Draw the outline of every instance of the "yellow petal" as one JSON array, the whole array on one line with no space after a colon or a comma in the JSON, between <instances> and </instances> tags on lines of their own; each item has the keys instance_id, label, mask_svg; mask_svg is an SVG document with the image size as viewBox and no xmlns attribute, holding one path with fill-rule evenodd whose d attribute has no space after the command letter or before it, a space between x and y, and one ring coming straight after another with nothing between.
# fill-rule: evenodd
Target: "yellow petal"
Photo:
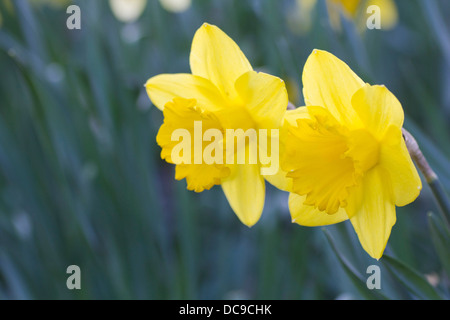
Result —
<instances>
[{"instance_id":1,"label":"yellow petal","mask_svg":"<svg viewBox=\"0 0 450 320\"><path fill-rule=\"evenodd\" d=\"M196 99L198 106L205 110L215 111L216 110L224 107L226 103L218 89L207 79L189 74L162 74L151 78L147 82L145 86L149 97L155 106L161 110L163 110L166 103L177 97L188 99Z\"/></svg>"},{"instance_id":2,"label":"yellow petal","mask_svg":"<svg viewBox=\"0 0 450 320\"><path fill-rule=\"evenodd\" d=\"M193 74L208 79L217 86L225 96L231 100L235 100L237 96L235 89L235 81L243 74L252 70L251 65L236 43L221 30L216 26L204 23L197 31L194 37L191 50L190 61L191 70Z\"/></svg>"},{"instance_id":3,"label":"yellow petal","mask_svg":"<svg viewBox=\"0 0 450 320\"><path fill-rule=\"evenodd\" d=\"M347 137L347 141L348 149L344 155L350 157L353 161L355 169L355 173L359 175L363 175L367 171L377 165L379 161L379 155L380 143L368 130L364 129L358 129L350 132L349 136Z\"/></svg>"},{"instance_id":4,"label":"yellow petal","mask_svg":"<svg viewBox=\"0 0 450 320\"><path fill-rule=\"evenodd\" d=\"M300 107L293 110L289 110L284 114L284 118L283 126L292 126L296 127L297 125L297 120L300 119L309 119L311 118L308 112L308 108L306 107Z\"/></svg>"},{"instance_id":5,"label":"yellow petal","mask_svg":"<svg viewBox=\"0 0 450 320\"><path fill-rule=\"evenodd\" d=\"M265 183L263 178L260 174L260 166L256 164L239 164L231 166L231 175L222 182L222 188L231 207L242 223L250 227L254 225L259 219L263 210L265 198Z\"/></svg>"},{"instance_id":6,"label":"yellow petal","mask_svg":"<svg viewBox=\"0 0 450 320\"><path fill-rule=\"evenodd\" d=\"M382 256L391 232L391 230L396 221L396 217L393 192L392 187L388 173L381 167L376 167L368 172L363 180L363 197L361 206L359 210L350 220L358 236L360 242L365 251L373 258L378 259Z\"/></svg>"},{"instance_id":7,"label":"yellow petal","mask_svg":"<svg viewBox=\"0 0 450 320\"><path fill-rule=\"evenodd\" d=\"M282 127L280 128L279 147L279 159L282 159L285 151L285 145L289 130L289 127L297 127L297 119L308 119L310 118L307 107L301 107L296 109L286 111L284 114ZM287 177L288 172L284 171L280 165L278 172L274 175L264 175L265 179L274 186L281 190L292 192L292 185L293 181L292 178Z\"/></svg>"},{"instance_id":8,"label":"yellow petal","mask_svg":"<svg viewBox=\"0 0 450 320\"><path fill-rule=\"evenodd\" d=\"M404 206L414 201L419 195L422 188L421 180L416 168L412 161L403 138L401 130L395 126L390 126L386 133L380 149L380 165L388 171L391 178L395 197L395 204L398 206Z\"/></svg>"},{"instance_id":9,"label":"yellow petal","mask_svg":"<svg viewBox=\"0 0 450 320\"><path fill-rule=\"evenodd\" d=\"M348 219L345 209L340 208L337 213L330 215L324 212L314 208L313 206L305 205L304 204L306 196L301 196L292 192L289 197L289 207L292 219L292 221L300 225L313 227L316 226L322 226L334 224L344 221Z\"/></svg>"},{"instance_id":10,"label":"yellow petal","mask_svg":"<svg viewBox=\"0 0 450 320\"><path fill-rule=\"evenodd\" d=\"M393 125L400 129L403 126L404 114L401 104L393 94L384 86L374 86L366 85L355 93L352 99L352 104L364 126L376 137L381 140L390 125Z\"/></svg>"},{"instance_id":11,"label":"yellow petal","mask_svg":"<svg viewBox=\"0 0 450 320\"><path fill-rule=\"evenodd\" d=\"M264 178L271 184L277 188L284 191L291 191L292 189L292 185L293 181L292 178L288 178L287 176L287 172L283 171L280 166L279 169L276 174L272 175L264 175Z\"/></svg>"},{"instance_id":12,"label":"yellow petal","mask_svg":"<svg viewBox=\"0 0 450 320\"><path fill-rule=\"evenodd\" d=\"M351 104L351 98L356 91L365 84L345 63L330 53L319 50L314 50L306 62L303 73L303 83L304 87L303 91L305 100L307 106L321 106L325 108L339 121L349 127L354 127L359 125L359 120Z\"/></svg>"},{"instance_id":13,"label":"yellow petal","mask_svg":"<svg viewBox=\"0 0 450 320\"><path fill-rule=\"evenodd\" d=\"M182 164L176 166L175 175L175 180L181 180L186 177L187 189L196 192L200 192L211 189L215 185L221 184L223 178L226 178L230 173L229 167L222 166L202 164L192 164L186 165Z\"/></svg>"},{"instance_id":14,"label":"yellow petal","mask_svg":"<svg viewBox=\"0 0 450 320\"><path fill-rule=\"evenodd\" d=\"M261 72L250 71L245 73L237 79L235 87L245 106L252 117L259 127L264 128L277 128L281 125L281 121L288 105L288 99L287 92L284 81L277 77Z\"/></svg>"},{"instance_id":15,"label":"yellow petal","mask_svg":"<svg viewBox=\"0 0 450 320\"><path fill-rule=\"evenodd\" d=\"M364 187L362 183L363 177L361 176L356 177L357 183L356 185L349 188L349 195L347 201L347 205L345 208L347 214L349 218L352 218L361 208L364 196Z\"/></svg>"}]
</instances>

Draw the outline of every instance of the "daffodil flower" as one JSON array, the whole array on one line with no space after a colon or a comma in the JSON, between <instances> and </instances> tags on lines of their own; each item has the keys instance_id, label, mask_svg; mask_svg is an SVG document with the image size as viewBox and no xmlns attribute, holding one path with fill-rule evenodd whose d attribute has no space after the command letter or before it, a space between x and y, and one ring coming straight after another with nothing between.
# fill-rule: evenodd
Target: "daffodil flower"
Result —
<instances>
[{"instance_id":1,"label":"daffodil flower","mask_svg":"<svg viewBox=\"0 0 450 320\"><path fill-rule=\"evenodd\" d=\"M398 10L394 0L326 0L326 4L329 23L334 30L339 31L342 29L341 18L342 17L353 22L359 32L362 33L368 28L368 24L372 25L375 21L379 21L379 27L384 30L391 30L398 24ZM317 7L318 0L296 0L294 9L288 12L287 18L288 26L293 33L301 35L306 33L310 30L312 23L311 17L314 16L313 10Z\"/></svg>"},{"instance_id":2,"label":"daffodil flower","mask_svg":"<svg viewBox=\"0 0 450 320\"><path fill-rule=\"evenodd\" d=\"M398 11L394 0L327 0L327 5L330 23L336 29L341 29L340 20L341 12L347 18L355 21L360 31L366 30L366 22L371 12L367 12L367 9L375 5L379 10L381 24L381 28L387 30L391 29L398 23Z\"/></svg>"},{"instance_id":3,"label":"daffodil flower","mask_svg":"<svg viewBox=\"0 0 450 320\"><path fill-rule=\"evenodd\" d=\"M284 82L279 78L260 72L255 72L245 56L234 41L216 26L205 24L195 34L191 48L190 63L192 74L161 74L150 79L146 84L147 92L151 100L164 114L164 122L157 136L157 142L162 148L161 157L167 161L176 164L176 180L186 178L188 189L199 192L220 184L231 207L242 222L248 226L254 225L259 219L263 210L265 197L265 181L260 169L268 164L258 161L238 161L236 155L243 149L245 153L245 160L255 157L254 153L266 152L276 134L271 131L280 127L288 102L287 94ZM250 129L258 130L258 139L262 130L266 130L269 142L265 146L246 136L231 151L222 149L229 142L224 137L224 133L232 129L246 131ZM174 161L173 156L178 154L178 143L174 137L174 133L193 133L194 139L202 139L212 141L213 147L207 143L192 144L185 149L186 153L181 156L190 161ZM204 154L209 154L216 161L195 161Z\"/></svg>"},{"instance_id":4,"label":"daffodil flower","mask_svg":"<svg viewBox=\"0 0 450 320\"><path fill-rule=\"evenodd\" d=\"M304 95L306 106L287 113L285 119L286 134L282 134L283 154L281 160L281 167L292 181L290 187L289 208L294 222L306 226L320 226L334 224L350 219L362 246L372 257L378 259L382 256L396 218L395 207L407 205L417 198L422 186L420 178L407 150L402 134L404 115L401 104L386 87L366 84L343 62L330 53L324 51L314 50L305 64L303 75Z\"/></svg>"}]
</instances>

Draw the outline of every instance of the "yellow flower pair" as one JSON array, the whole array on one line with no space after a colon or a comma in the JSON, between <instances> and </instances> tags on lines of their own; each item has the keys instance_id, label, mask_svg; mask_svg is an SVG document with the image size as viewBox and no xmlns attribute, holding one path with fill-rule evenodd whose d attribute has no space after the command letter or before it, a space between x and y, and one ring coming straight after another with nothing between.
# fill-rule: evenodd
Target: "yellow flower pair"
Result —
<instances>
[{"instance_id":1,"label":"yellow flower pair","mask_svg":"<svg viewBox=\"0 0 450 320\"><path fill-rule=\"evenodd\" d=\"M162 149L161 158L176 165L176 180L186 178L188 189L199 192L220 184L231 207L244 225L253 226L259 219L263 210L265 198L265 180L290 193L289 206L293 221L301 225L310 226L328 225L350 219L364 249L377 260L381 257L396 219L395 206L403 206L415 200L421 189L421 181L407 151L401 132L404 117L401 103L383 86L372 86L365 83L343 62L328 52L314 50L307 61L303 72L304 98L307 106L287 111L288 98L284 82L279 78L260 72L255 72L235 42L215 26L204 24L194 36L190 58L191 74L162 74L148 80L146 87L150 99L164 114L164 122L156 139ZM269 150L280 154L280 169L274 174L265 174L263 169L270 164L253 153L269 154ZM211 143L190 144L178 151L180 137L176 130L199 135ZM227 148L230 139L227 132L240 129L254 132L254 136L246 135L240 138L231 150ZM196 156L208 154L216 161L196 161ZM269 137L267 145L257 142L265 132ZM245 161L238 161L240 149L245 151ZM279 149L272 147L279 141ZM179 160L177 154L184 160Z\"/></svg>"}]
</instances>

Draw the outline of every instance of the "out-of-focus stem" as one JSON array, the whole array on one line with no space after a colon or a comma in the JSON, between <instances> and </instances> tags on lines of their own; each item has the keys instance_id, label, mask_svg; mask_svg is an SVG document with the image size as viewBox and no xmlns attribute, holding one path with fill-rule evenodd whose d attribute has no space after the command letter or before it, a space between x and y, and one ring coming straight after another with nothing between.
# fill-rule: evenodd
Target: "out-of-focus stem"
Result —
<instances>
[{"instance_id":1,"label":"out-of-focus stem","mask_svg":"<svg viewBox=\"0 0 450 320\"><path fill-rule=\"evenodd\" d=\"M417 166L424 176L434 195L439 207L443 214L443 216L447 223L447 225L450 225L450 201L448 196L445 192L441 184L437 175L430 166L419 147L418 143L412 135L408 131L403 128L402 130L404 139L408 150L413 160Z\"/></svg>"}]
</instances>

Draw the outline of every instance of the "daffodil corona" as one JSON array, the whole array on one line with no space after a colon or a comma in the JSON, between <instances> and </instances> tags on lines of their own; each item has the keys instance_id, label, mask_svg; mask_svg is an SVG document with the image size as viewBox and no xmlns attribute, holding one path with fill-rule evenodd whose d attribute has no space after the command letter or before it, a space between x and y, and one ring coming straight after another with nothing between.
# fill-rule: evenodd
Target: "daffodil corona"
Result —
<instances>
[{"instance_id":1,"label":"daffodil corona","mask_svg":"<svg viewBox=\"0 0 450 320\"><path fill-rule=\"evenodd\" d=\"M366 84L343 62L331 54L324 51L314 50L307 61L303 73L304 94L306 106L286 114L286 134L282 135L284 150L281 160L281 166L291 181L289 207L293 221L301 225L310 226L328 225L350 219L364 249L374 258L378 259L382 256L393 226L396 221L395 206L404 206L414 201L419 194L422 186L420 179L408 152L402 136L404 116L401 104L386 87Z\"/></svg>"},{"instance_id":2,"label":"daffodil corona","mask_svg":"<svg viewBox=\"0 0 450 320\"><path fill-rule=\"evenodd\" d=\"M255 72L245 56L234 41L216 26L205 24L195 33L191 49L190 62L192 74L161 74L150 79L146 84L147 93L152 101L164 114L164 123L161 127L157 137L157 142L162 148L161 157L170 163L176 164L176 180L186 178L188 189L199 192L220 184L232 208L242 222L248 226L252 226L259 220L264 206L265 194L264 174L273 175L273 172L264 172L262 168L271 166L270 159L278 159L278 149L272 147L278 143L278 129L281 125L288 101L285 85L281 79L261 72ZM267 157L270 149L277 157ZM185 136L193 136L187 143ZM230 139L231 129L235 134Z\"/></svg>"}]
</instances>

